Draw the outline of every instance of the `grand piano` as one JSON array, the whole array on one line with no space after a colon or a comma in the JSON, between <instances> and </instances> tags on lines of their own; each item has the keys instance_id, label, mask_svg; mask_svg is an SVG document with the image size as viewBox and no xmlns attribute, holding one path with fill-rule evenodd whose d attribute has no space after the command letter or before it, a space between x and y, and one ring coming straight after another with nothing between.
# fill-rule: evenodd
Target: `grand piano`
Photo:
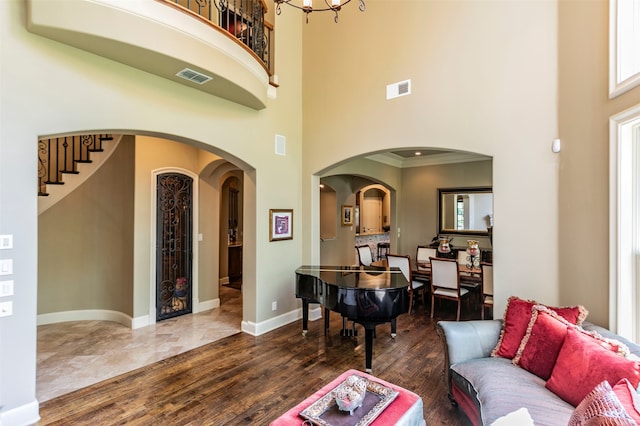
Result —
<instances>
[{"instance_id":1,"label":"grand piano","mask_svg":"<svg viewBox=\"0 0 640 426\"><path fill-rule=\"evenodd\" d=\"M395 336L395 323L398 316L408 311L409 303L408 282L398 268L351 266L301 266L296 271L296 297L302 299L303 327L303 335L307 335L309 303L318 303L324 307L324 315L325 335L329 325L329 311L340 313L345 319L362 325L365 329L365 342L366 372L372 372L372 362L373 340L376 325L391 322L392 336Z\"/></svg>"}]
</instances>

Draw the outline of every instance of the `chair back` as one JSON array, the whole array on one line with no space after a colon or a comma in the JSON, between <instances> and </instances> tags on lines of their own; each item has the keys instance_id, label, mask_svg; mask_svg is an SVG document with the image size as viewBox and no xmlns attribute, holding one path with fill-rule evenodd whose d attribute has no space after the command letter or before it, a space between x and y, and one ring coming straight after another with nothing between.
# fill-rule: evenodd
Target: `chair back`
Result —
<instances>
[{"instance_id":1,"label":"chair back","mask_svg":"<svg viewBox=\"0 0 640 426\"><path fill-rule=\"evenodd\" d=\"M420 246L420 244L417 248L416 259L416 263L430 263L430 257L437 257L436 249L426 246ZM417 270L423 270L427 271L430 269L417 265Z\"/></svg>"},{"instance_id":2,"label":"chair back","mask_svg":"<svg viewBox=\"0 0 640 426\"><path fill-rule=\"evenodd\" d=\"M468 254L467 254L466 250L458 250L457 257L457 262L461 265L466 265L467 263Z\"/></svg>"},{"instance_id":3,"label":"chair back","mask_svg":"<svg viewBox=\"0 0 640 426\"><path fill-rule=\"evenodd\" d=\"M372 251L369 245L360 245L360 246L356 246L359 261L360 265L365 266L370 266L373 261Z\"/></svg>"},{"instance_id":4,"label":"chair back","mask_svg":"<svg viewBox=\"0 0 640 426\"><path fill-rule=\"evenodd\" d=\"M483 294L486 295L493 295L493 269L492 264L486 263L481 263L482 272L482 276Z\"/></svg>"},{"instance_id":5,"label":"chair back","mask_svg":"<svg viewBox=\"0 0 640 426\"><path fill-rule=\"evenodd\" d=\"M396 267L400 269L404 276L407 281L411 283L411 275L410 260L409 256L392 254L387 254L387 263L389 268Z\"/></svg>"},{"instance_id":6,"label":"chair back","mask_svg":"<svg viewBox=\"0 0 640 426\"><path fill-rule=\"evenodd\" d=\"M460 286L459 267L456 259L448 259L431 257L431 281L432 287L437 287L459 290Z\"/></svg>"}]
</instances>

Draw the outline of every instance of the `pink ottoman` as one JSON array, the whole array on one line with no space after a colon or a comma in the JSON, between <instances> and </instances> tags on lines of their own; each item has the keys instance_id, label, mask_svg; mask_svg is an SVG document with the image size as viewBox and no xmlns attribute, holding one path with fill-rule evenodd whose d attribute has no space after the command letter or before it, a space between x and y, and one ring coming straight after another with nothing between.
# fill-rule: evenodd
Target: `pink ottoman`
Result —
<instances>
[{"instance_id":1,"label":"pink ottoman","mask_svg":"<svg viewBox=\"0 0 640 426\"><path fill-rule=\"evenodd\" d=\"M398 391L399 395L389 404L371 424L373 426L386 426L390 425L407 426L418 426L425 425L423 414L423 406L421 397L414 393L405 389L360 371L351 369L345 372L328 384L285 413L270 424L271 426L300 425L305 421L298 414L337 386L349 376L355 374L362 376Z\"/></svg>"}]
</instances>

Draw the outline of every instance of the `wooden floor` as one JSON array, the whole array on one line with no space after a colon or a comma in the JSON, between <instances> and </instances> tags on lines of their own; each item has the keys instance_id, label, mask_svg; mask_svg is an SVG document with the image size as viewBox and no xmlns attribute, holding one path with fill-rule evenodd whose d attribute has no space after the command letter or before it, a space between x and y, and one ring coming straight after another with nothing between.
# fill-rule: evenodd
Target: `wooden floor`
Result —
<instances>
[{"instance_id":1,"label":"wooden floor","mask_svg":"<svg viewBox=\"0 0 640 426\"><path fill-rule=\"evenodd\" d=\"M358 337L339 337L341 322L338 314L332 314L330 336L323 336L322 320L311 322L307 337L301 336L301 320L258 337L240 333L156 363L47 401L40 405L41 425L266 425L346 370L352 368L364 370L364 332L361 327ZM463 416L448 402L442 377L443 367L442 345L435 332L435 320L429 319L429 310L419 303L410 315L404 313L397 321L398 333L396 339L391 339L389 324L378 326L374 344L373 375L413 391L423 398L426 425L466 425ZM449 309L443 319L455 319L454 309Z\"/></svg>"}]
</instances>

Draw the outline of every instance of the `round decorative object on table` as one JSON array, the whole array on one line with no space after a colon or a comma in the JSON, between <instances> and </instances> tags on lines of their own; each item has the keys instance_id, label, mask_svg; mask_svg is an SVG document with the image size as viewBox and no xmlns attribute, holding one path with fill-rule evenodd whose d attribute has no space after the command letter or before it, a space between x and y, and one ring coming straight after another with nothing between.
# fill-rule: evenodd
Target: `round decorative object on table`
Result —
<instances>
[{"instance_id":1,"label":"round decorative object on table","mask_svg":"<svg viewBox=\"0 0 640 426\"><path fill-rule=\"evenodd\" d=\"M467 254L467 265L468 269L479 268L480 260L480 251L478 247L478 241L474 240L467 240L467 245L468 245L466 250Z\"/></svg>"},{"instance_id":2,"label":"round decorative object on table","mask_svg":"<svg viewBox=\"0 0 640 426\"><path fill-rule=\"evenodd\" d=\"M439 253L450 253L451 251L450 243L450 239L445 237L441 237L440 239L439 237L439 244L438 249L437 249Z\"/></svg>"},{"instance_id":3,"label":"round decorative object on table","mask_svg":"<svg viewBox=\"0 0 640 426\"><path fill-rule=\"evenodd\" d=\"M361 406L365 398L367 387L367 379L354 375L347 378L333 393L338 408L342 411L349 411L349 415L353 415L353 411Z\"/></svg>"}]
</instances>

